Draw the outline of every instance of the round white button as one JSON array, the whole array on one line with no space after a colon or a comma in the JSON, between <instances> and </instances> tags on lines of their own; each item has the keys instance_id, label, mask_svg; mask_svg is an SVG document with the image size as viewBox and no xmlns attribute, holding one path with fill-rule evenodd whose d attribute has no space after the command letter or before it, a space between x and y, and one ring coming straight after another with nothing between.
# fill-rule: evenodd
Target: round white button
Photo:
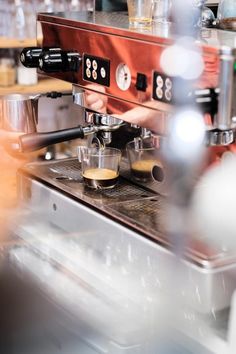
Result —
<instances>
[{"instance_id":1,"label":"round white button","mask_svg":"<svg viewBox=\"0 0 236 354\"><path fill-rule=\"evenodd\" d=\"M93 60L92 65L94 70L96 71L98 67L97 61L95 60Z\"/></svg>"},{"instance_id":2,"label":"round white button","mask_svg":"<svg viewBox=\"0 0 236 354\"><path fill-rule=\"evenodd\" d=\"M165 81L165 85L168 90L171 90L172 86L172 80L171 82L170 78L167 78Z\"/></svg>"},{"instance_id":3,"label":"round white button","mask_svg":"<svg viewBox=\"0 0 236 354\"><path fill-rule=\"evenodd\" d=\"M91 72L89 68L86 69L86 74L87 78L91 78Z\"/></svg>"},{"instance_id":4,"label":"round white button","mask_svg":"<svg viewBox=\"0 0 236 354\"><path fill-rule=\"evenodd\" d=\"M97 73L94 69L92 72L93 79L96 80L97 80Z\"/></svg>"},{"instance_id":5,"label":"round white button","mask_svg":"<svg viewBox=\"0 0 236 354\"><path fill-rule=\"evenodd\" d=\"M171 101L172 97L172 94L170 90L166 90L165 93L165 97L167 101Z\"/></svg>"},{"instance_id":6,"label":"round white button","mask_svg":"<svg viewBox=\"0 0 236 354\"><path fill-rule=\"evenodd\" d=\"M87 68L91 68L91 61L88 57L86 60L86 64Z\"/></svg>"},{"instance_id":7,"label":"round white button","mask_svg":"<svg viewBox=\"0 0 236 354\"><path fill-rule=\"evenodd\" d=\"M156 94L158 98L158 99L162 99L163 97L163 90L159 87L158 86L156 90Z\"/></svg>"},{"instance_id":8,"label":"round white button","mask_svg":"<svg viewBox=\"0 0 236 354\"><path fill-rule=\"evenodd\" d=\"M100 71L101 77L104 78L106 77L106 71L104 67L102 67Z\"/></svg>"},{"instance_id":9,"label":"round white button","mask_svg":"<svg viewBox=\"0 0 236 354\"><path fill-rule=\"evenodd\" d=\"M163 87L164 83L163 79L159 74L156 79L157 86L161 88Z\"/></svg>"}]
</instances>

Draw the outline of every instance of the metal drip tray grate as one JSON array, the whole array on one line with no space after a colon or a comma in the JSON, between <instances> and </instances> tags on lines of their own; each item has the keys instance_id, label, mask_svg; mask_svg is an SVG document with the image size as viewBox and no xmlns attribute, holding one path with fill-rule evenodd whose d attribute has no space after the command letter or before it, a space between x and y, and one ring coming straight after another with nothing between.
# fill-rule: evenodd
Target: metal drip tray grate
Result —
<instances>
[{"instance_id":1,"label":"metal drip tray grate","mask_svg":"<svg viewBox=\"0 0 236 354\"><path fill-rule=\"evenodd\" d=\"M148 236L150 236L160 243L171 246L172 242L166 235L164 221L166 206L164 197L160 196L156 196L154 197L141 199L129 201L112 205L109 205L112 214L117 216L120 220L124 221L129 225L137 229ZM188 239L188 245L186 249L186 256L189 256L193 260L195 256L203 260L209 261L217 259L221 259L225 256L220 249L216 249L213 245L207 245L204 240L199 238L195 239L193 235Z\"/></svg>"},{"instance_id":2,"label":"metal drip tray grate","mask_svg":"<svg viewBox=\"0 0 236 354\"><path fill-rule=\"evenodd\" d=\"M79 164L78 160L71 160L69 161L64 161L63 163L59 164L54 164L48 165L48 167L50 171L59 175L61 175L57 177L60 179L60 178L63 179L63 177L70 179L71 179L82 182L81 167L80 162Z\"/></svg>"},{"instance_id":3,"label":"metal drip tray grate","mask_svg":"<svg viewBox=\"0 0 236 354\"><path fill-rule=\"evenodd\" d=\"M106 199L108 201L122 202L120 201L125 202L125 201L140 198L147 198L155 195L153 194L133 185L128 183L121 178L120 179L116 187L112 189L104 190L94 190L86 188L84 192L86 196L87 195L95 200L98 198L100 199L102 198Z\"/></svg>"},{"instance_id":4,"label":"metal drip tray grate","mask_svg":"<svg viewBox=\"0 0 236 354\"><path fill-rule=\"evenodd\" d=\"M149 198L156 195L154 192L148 191L127 181L120 176L119 181L115 188L106 190L95 190L85 187L83 183L83 178L81 174L81 166L77 159L67 159L67 160L42 163L38 163L30 164L24 168L24 171L28 172L32 175L58 188L63 191L68 193L74 197L78 198L83 201L92 205L97 204L102 208L109 204L111 204L144 198Z\"/></svg>"},{"instance_id":5,"label":"metal drip tray grate","mask_svg":"<svg viewBox=\"0 0 236 354\"><path fill-rule=\"evenodd\" d=\"M158 194L148 188L144 188L130 182L125 178L120 177L119 182L114 189L106 190L95 190L85 187L83 181L81 174L80 164L77 159L59 160L61 161L33 163L26 165L21 171L22 174L46 184L52 189L56 189L61 193L86 205L90 208L94 208L99 212L118 221L152 239L154 239L161 244L166 245L171 243L165 235L164 229L165 197ZM209 262L214 261L214 265L224 263L226 255L221 249L216 249L211 245L207 245L204 240L195 239L194 235L188 244L187 253L191 259L201 264L205 264L204 261ZM227 257L230 262L234 255L229 254ZM25 182L23 183L21 187L24 195ZM28 192L26 187L26 198Z\"/></svg>"},{"instance_id":6,"label":"metal drip tray grate","mask_svg":"<svg viewBox=\"0 0 236 354\"><path fill-rule=\"evenodd\" d=\"M160 236L160 233L164 232L164 229L162 220L164 208L164 202L163 197L157 196L155 197L147 198L129 201L113 205L109 205L113 212L129 223L135 224L139 229L145 231L150 234ZM164 234L162 239L165 239Z\"/></svg>"}]
</instances>

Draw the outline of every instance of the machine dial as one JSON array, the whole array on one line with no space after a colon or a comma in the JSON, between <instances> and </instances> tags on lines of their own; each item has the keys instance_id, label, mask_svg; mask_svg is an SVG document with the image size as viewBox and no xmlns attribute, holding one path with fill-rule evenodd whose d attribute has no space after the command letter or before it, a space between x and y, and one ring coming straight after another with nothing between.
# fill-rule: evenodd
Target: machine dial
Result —
<instances>
[{"instance_id":1,"label":"machine dial","mask_svg":"<svg viewBox=\"0 0 236 354\"><path fill-rule=\"evenodd\" d=\"M123 91L124 91L128 90L131 84L131 72L129 68L126 64L122 63L120 64L119 64L116 70L116 82L119 88Z\"/></svg>"}]
</instances>

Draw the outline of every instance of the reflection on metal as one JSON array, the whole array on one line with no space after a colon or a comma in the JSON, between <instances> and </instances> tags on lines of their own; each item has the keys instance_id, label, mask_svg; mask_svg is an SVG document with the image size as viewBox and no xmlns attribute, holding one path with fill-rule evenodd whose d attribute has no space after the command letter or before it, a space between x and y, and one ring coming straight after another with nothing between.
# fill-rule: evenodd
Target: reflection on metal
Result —
<instances>
[{"instance_id":1,"label":"reflection on metal","mask_svg":"<svg viewBox=\"0 0 236 354\"><path fill-rule=\"evenodd\" d=\"M1 114L0 123L0 128L7 131L26 133L31 133L36 132L37 128L38 114L38 100L41 95L37 95L33 96L20 94L9 94L11 95L0 96L0 110Z\"/></svg>"},{"instance_id":2,"label":"reflection on metal","mask_svg":"<svg viewBox=\"0 0 236 354\"><path fill-rule=\"evenodd\" d=\"M114 117L125 114L128 121L132 123L135 116L143 117L144 122L156 119L156 132L166 134L168 113L173 111L172 105L175 101L171 91L165 92L164 87L156 86L155 78L166 74L161 65L161 58L164 51L174 43L173 24L167 23L153 25L152 29L144 32L130 29L127 16L123 14L98 12L95 17L90 13L83 13L39 14L38 19L42 28L43 38L38 38L38 43L46 48L55 47L60 47L62 51L76 51L82 53L82 68L77 72L67 72L53 73L52 76L71 82L73 86L73 98L75 103L85 108L85 119L89 124L93 124L95 113L99 113L109 117ZM203 73L196 81L194 88L215 90L220 85L219 106L219 113L211 112L213 120L212 129L231 130L232 108L232 98L234 90L233 67L235 57L234 48L234 33L225 32L214 29L208 30L203 29L196 40L197 46L201 48L203 57ZM87 95L97 93L104 102L105 107L94 112L86 101ZM129 75L130 79L129 85L125 86L125 95L117 78L117 71L119 67L125 81ZM194 49L189 56L192 60L187 73L194 73L193 62L197 60L194 55ZM103 85L100 81L109 77L108 84ZM143 56L139 53L148 53L148 60ZM123 68L129 68L129 74L123 72ZM181 28L181 22L176 24ZM173 88L173 92L180 90ZM203 5L198 2L199 8ZM223 44L228 46L222 49ZM157 72L160 76L155 76ZM184 93L188 95L188 90ZM111 125L106 123L101 125Z\"/></svg>"},{"instance_id":3,"label":"reflection on metal","mask_svg":"<svg viewBox=\"0 0 236 354\"><path fill-rule=\"evenodd\" d=\"M86 102L85 95L85 90L82 89L74 85L72 85L72 92L73 102L78 105L82 107L86 107L85 102Z\"/></svg>"},{"instance_id":4,"label":"reflection on metal","mask_svg":"<svg viewBox=\"0 0 236 354\"><path fill-rule=\"evenodd\" d=\"M123 113L132 108L131 103L139 105L160 111L169 111L168 104L158 101L153 101L153 71L161 71L160 64L160 57L164 49L172 43L172 38L170 34L166 39L163 35L158 25L158 35L155 34L155 25L151 33L147 32L143 33L138 31L133 31L128 28L128 20L127 16L120 14L96 13L95 22L89 13L87 14L53 14L49 15L41 13L38 17L41 23L43 30L43 47L55 46L55 42L63 50L76 50L82 53L88 53L96 57L110 59L112 54L112 59L110 69L110 86L106 88L106 94L108 97L108 109L110 114L116 114ZM218 83L219 60L218 62L220 44L225 40L217 40L217 30L212 30L210 37L205 40L209 43L202 44L205 66L204 73L197 86L202 88L217 87ZM101 88L96 81L92 84L85 80L85 75L82 69L77 73L63 73L53 74L53 76L69 81L83 89L87 88L102 95ZM117 84L116 79L116 70L120 63L124 63L130 68L132 80L130 87L124 93ZM145 92L142 92L142 101L140 102L138 90L136 88L137 73L143 73L147 78L147 88ZM139 55L141 53L149 53L147 61L145 56ZM114 99L118 100L116 103Z\"/></svg>"}]
</instances>

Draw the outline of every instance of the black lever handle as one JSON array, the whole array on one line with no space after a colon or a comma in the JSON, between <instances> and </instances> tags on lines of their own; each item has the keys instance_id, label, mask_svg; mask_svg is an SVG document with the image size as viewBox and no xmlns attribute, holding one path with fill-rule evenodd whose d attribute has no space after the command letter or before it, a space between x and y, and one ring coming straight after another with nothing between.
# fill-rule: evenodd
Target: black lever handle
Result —
<instances>
[{"instance_id":1,"label":"black lever handle","mask_svg":"<svg viewBox=\"0 0 236 354\"><path fill-rule=\"evenodd\" d=\"M59 48L49 48L31 47L27 47L23 49L20 54L20 60L22 64L26 67L31 68L38 68L39 66L39 59L42 53L47 50L47 51L52 53L56 52L60 52L62 50Z\"/></svg>"},{"instance_id":2,"label":"black lever handle","mask_svg":"<svg viewBox=\"0 0 236 354\"><path fill-rule=\"evenodd\" d=\"M63 142L69 140L73 140L78 138L83 139L84 137L84 132L83 127L79 126L79 127L57 131L52 132L40 133L34 133L22 135L19 138L20 148L21 152L30 152L35 151L48 146L51 145Z\"/></svg>"},{"instance_id":3,"label":"black lever handle","mask_svg":"<svg viewBox=\"0 0 236 354\"><path fill-rule=\"evenodd\" d=\"M62 72L76 72L79 70L82 59L80 54L76 52L70 51L56 51L49 50L45 51L42 51L39 58L39 68L43 71L47 73Z\"/></svg>"},{"instance_id":4,"label":"black lever handle","mask_svg":"<svg viewBox=\"0 0 236 354\"><path fill-rule=\"evenodd\" d=\"M27 47L23 49L20 55L20 59L22 64L26 67L31 68L37 68L39 64L39 57L42 51L42 48L38 47Z\"/></svg>"}]
</instances>

